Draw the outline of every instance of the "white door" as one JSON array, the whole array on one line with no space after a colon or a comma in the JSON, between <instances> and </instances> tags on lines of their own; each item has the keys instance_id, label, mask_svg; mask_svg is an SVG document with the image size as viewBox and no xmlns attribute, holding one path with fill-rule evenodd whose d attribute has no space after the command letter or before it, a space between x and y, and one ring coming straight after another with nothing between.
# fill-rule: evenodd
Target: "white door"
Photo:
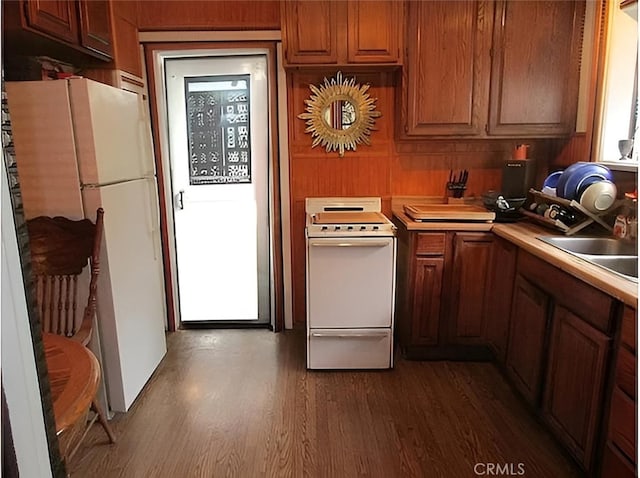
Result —
<instances>
[{"instance_id":1,"label":"white door","mask_svg":"<svg viewBox=\"0 0 640 478\"><path fill-rule=\"evenodd\" d=\"M166 59L165 64L169 144L172 181L180 311L181 321L270 322L270 307L268 169L269 147L267 65L266 55Z\"/></svg>"}]
</instances>

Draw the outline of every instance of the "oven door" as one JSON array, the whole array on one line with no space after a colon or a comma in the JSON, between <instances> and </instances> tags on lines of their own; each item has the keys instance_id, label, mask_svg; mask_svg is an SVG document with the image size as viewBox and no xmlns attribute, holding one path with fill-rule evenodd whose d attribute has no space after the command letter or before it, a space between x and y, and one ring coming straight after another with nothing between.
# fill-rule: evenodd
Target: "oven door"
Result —
<instances>
[{"instance_id":1,"label":"oven door","mask_svg":"<svg viewBox=\"0 0 640 478\"><path fill-rule=\"evenodd\" d=\"M307 242L308 247L307 260L307 319L309 328L360 328L391 327L393 318L395 274L395 237L333 237L331 238L309 238Z\"/></svg>"}]
</instances>

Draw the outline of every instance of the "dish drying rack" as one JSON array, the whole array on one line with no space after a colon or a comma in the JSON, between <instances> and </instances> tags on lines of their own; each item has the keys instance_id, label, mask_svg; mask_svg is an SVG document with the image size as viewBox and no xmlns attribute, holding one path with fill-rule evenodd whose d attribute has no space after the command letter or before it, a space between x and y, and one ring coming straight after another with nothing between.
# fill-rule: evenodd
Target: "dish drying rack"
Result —
<instances>
[{"instance_id":1,"label":"dish drying rack","mask_svg":"<svg viewBox=\"0 0 640 478\"><path fill-rule=\"evenodd\" d=\"M576 224L569 226L557 219L551 219L535 213L523 207L520 210L521 213L542 225L560 230L566 235L573 235L593 223L597 223L608 231L612 231L612 227L602 220L602 216L609 213L617 208L617 203L607 210L599 214L595 214L584 208L581 204L574 200L570 200L546 194L531 188L528 192L534 201L527 201L527 205L533 202L551 204L556 204L569 209L579 212L583 217Z\"/></svg>"}]
</instances>

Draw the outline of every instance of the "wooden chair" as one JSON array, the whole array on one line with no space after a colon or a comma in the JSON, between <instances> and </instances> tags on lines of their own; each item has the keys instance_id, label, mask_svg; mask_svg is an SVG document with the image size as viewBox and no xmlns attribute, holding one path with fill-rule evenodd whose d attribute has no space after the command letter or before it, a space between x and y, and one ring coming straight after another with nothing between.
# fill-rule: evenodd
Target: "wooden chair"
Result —
<instances>
[{"instance_id":1,"label":"wooden chair","mask_svg":"<svg viewBox=\"0 0 640 478\"><path fill-rule=\"evenodd\" d=\"M42 331L66 336L87 346L91 338L93 321L96 311L96 296L103 225L103 211L100 207L97 212L95 225L88 219L75 221L62 217L50 217L40 216L27 221L32 267L36 290L37 304ZM94 396L91 405L91 410L96 413L67 457L71 458L97 418L104 429L111 443L115 443L115 436L100 405Z\"/></svg>"}]
</instances>

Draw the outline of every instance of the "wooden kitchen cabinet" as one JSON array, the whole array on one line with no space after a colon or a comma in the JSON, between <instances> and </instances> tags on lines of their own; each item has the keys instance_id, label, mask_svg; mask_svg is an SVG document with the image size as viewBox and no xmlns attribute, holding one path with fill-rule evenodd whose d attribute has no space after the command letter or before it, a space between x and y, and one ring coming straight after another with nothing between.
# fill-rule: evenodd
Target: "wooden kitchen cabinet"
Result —
<instances>
[{"instance_id":1,"label":"wooden kitchen cabinet","mask_svg":"<svg viewBox=\"0 0 640 478\"><path fill-rule=\"evenodd\" d=\"M112 28L111 19L110 2L106 0L78 0L80 25L80 44L84 47L109 57L113 57Z\"/></svg>"},{"instance_id":2,"label":"wooden kitchen cabinet","mask_svg":"<svg viewBox=\"0 0 640 478\"><path fill-rule=\"evenodd\" d=\"M513 382L523 396L530 404L537 405L539 401L542 382L545 346L548 324L548 315L550 299L547 294L520 275L518 275L514 286L509 339L506 361L507 371Z\"/></svg>"},{"instance_id":3,"label":"wooden kitchen cabinet","mask_svg":"<svg viewBox=\"0 0 640 478\"><path fill-rule=\"evenodd\" d=\"M609 418L607 436L601 473L602 478L624 478L637 477L637 425L638 421L636 388L637 384L637 352L636 348L637 336L637 311L631 307L625 306L622 315L622 321L619 345L616 352L615 380L608 414Z\"/></svg>"},{"instance_id":4,"label":"wooden kitchen cabinet","mask_svg":"<svg viewBox=\"0 0 640 478\"><path fill-rule=\"evenodd\" d=\"M585 469L591 469L601 417L607 360L610 348L610 338L590 325L572 312L561 306L555 306L552 320L553 325L549 351L549 361L542 409L545 420Z\"/></svg>"},{"instance_id":5,"label":"wooden kitchen cabinet","mask_svg":"<svg viewBox=\"0 0 640 478\"><path fill-rule=\"evenodd\" d=\"M401 39L403 12L403 3L392 0L350 0L346 2L337 2L329 0L289 0L282 3L281 18L286 66L369 64L401 64Z\"/></svg>"},{"instance_id":6,"label":"wooden kitchen cabinet","mask_svg":"<svg viewBox=\"0 0 640 478\"><path fill-rule=\"evenodd\" d=\"M540 137L568 135L574 131L577 110L580 58L585 7L585 1L501 1L496 4L492 53L490 107L488 134L503 136L533 136Z\"/></svg>"},{"instance_id":7,"label":"wooden kitchen cabinet","mask_svg":"<svg viewBox=\"0 0 640 478\"><path fill-rule=\"evenodd\" d=\"M401 90L401 119L398 132L400 139L416 139L421 137L464 138L523 137L555 137L568 135L574 131L577 107L584 1L543 2L535 0L509 1L472 0L451 2L444 1L408 2L406 38L406 57Z\"/></svg>"},{"instance_id":8,"label":"wooden kitchen cabinet","mask_svg":"<svg viewBox=\"0 0 640 478\"><path fill-rule=\"evenodd\" d=\"M11 45L6 51L7 55L48 55L60 60L70 61L78 65L85 63L86 55L105 61L110 60L113 54L113 38L111 21L110 0L8 0L3 2L5 34L6 38Z\"/></svg>"},{"instance_id":9,"label":"wooden kitchen cabinet","mask_svg":"<svg viewBox=\"0 0 640 478\"><path fill-rule=\"evenodd\" d=\"M426 136L476 136L483 133L488 109L490 54L493 13L493 3L489 1L446 1L408 2L408 26L406 34L407 56L403 73L402 110L404 133L407 137Z\"/></svg>"},{"instance_id":10,"label":"wooden kitchen cabinet","mask_svg":"<svg viewBox=\"0 0 640 478\"><path fill-rule=\"evenodd\" d=\"M25 23L28 27L52 36L59 40L74 43L78 42L79 23L78 22L78 14L75 2L64 0L27 0L22 5Z\"/></svg>"},{"instance_id":11,"label":"wooden kitchen cabinet","mask_svg":"<svg viewBox=\"0 0 640 478\"><path fill-rule=\"evenodd\" d=\"M484 303L484 335L495 356L499 363L505 363L509 331L512 299L516 272L517 246L499 237L495 237L492 246L489 272L486 284L486 297Z\"/></svg>"},{"instance_id":12,"label":"wooden kitchen cabinet","mask_svg":"<svg viewBox=\"0 0 640 478\"><path fill-rule=\"evenodd\" d=\"M442 231L427 232L409 231L403 223L396 219L398 230L398 250L396 308L396 322L397 338L405 357L417 359L487 359L489 355L483 336L483 305L485 298L485 288L493 237L492 233Z\"/></svg>"},{"instance_id":13,"label":"wooden kitchen cabinet","mask_svg":"<svg viewBox=\"0 0 640 478\"><path fill-rule=\"evenodd\" d=\"M440 257L427 258L419 257L415 259L415 276L413 300L411 316L411 344L416 345L434 345L438 343L443 276L444 258Z\"/></svg>"},{"instance_id":14,"label":"wooden kitchen cabinet","mask_svg":"<svg viewBox=\"0 0 640 478\"><path fill-rule=\"evenodd\" d=\"M493 234L487 233L466 232L462 233L457 232L452 235L453 247L453 263L449 299L449 343L460 344L482 344L486 342L483 334L484 324L484 316L483 312L490 266L491 250L493 242Z\"/></svg>"},{"instance_id":15,"label":"wooden kitchen cabinet","mask_svg":"<svg viewBox=\"0 0 640 478\"><path fill-rule=\"evenodd\" d=\"M567 273L524 251L518 251L517 276L514 290L507 358L507 371L514 384L534 407L555 435L586 471L591 472L595 463L604 410L605 388L611 357L611 338L615 332L616 304L611 297Z\"/></svg>"},{"instance_id":16,"label":"wooden kitchen cabinet","mask_svg":"<svg viewBox=\"0 0 640 478\"><path fill-rule=\"evenodd\" d=\"M134 1L119 0L112 3L113 28L115 44L114 52L113 65L114 69L123 71L141 79L143 74L137 23L137 11Z\"/></svg>"},{"instance_id":17,"label":"wooden kitchen cabinet","mask_svg":"<svg viewBox=\"0 0 640 478\"><path fill-rule=\"evenodd\" d=\"M120 88L129 90L133 88L136 93L146 90L143 78L142 65L137 23L137 9L134 1L124 0L119 0L111 3L111 13L113 28L114 44L112 61L95 68L83 70L84 76Z\"/></svg>"}]
</instances>

